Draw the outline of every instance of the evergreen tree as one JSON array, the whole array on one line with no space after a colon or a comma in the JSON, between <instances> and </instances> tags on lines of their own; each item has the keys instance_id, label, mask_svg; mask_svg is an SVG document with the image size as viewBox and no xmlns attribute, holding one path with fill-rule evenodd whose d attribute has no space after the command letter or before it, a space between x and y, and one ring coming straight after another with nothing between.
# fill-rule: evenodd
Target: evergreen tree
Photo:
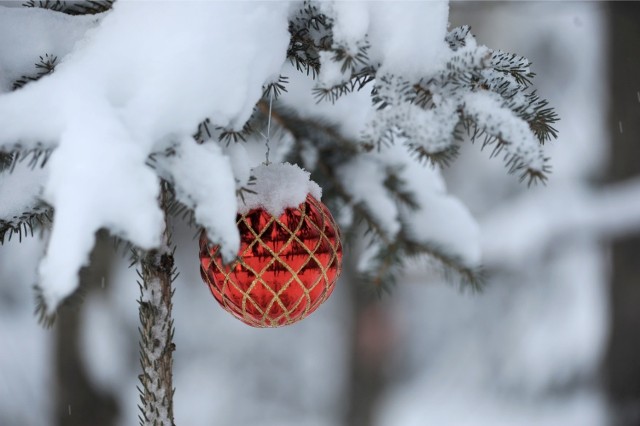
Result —
<instances>
[{"instance_id":1,"label":"evergreen tree","mask_svg":"<svg viewBox=\"0 0 640 426\"><path fill-rule=\"evenodd\" d=\"M106 229L129 250L140 276L141 364L141 424L173 424L171 284L175 277L170 219L179 217L204 230L226 260L232 260L239 246L235 215L244 195L252 192L251 168L264 161L297 163L309 171L324 190L323 201L332 209L347 240L366 244L355 263L361 279L377 291L388 291L408 259L424 257L475 289L481 284L476 225L463 205L446 194L439 170L454 160L462 144L468 140L504 159L508 171L530 184L545 181L550 169L542 145L556 137L554 111L531 88L533 76L527 58L478 45L467 26L446 31L447 4L324 3L312 1L290 4L138 4L108 0L62 1L29 1L19 9L0 7L0 35L26 36L20 56L15 46L0 45L0 56L6 65L0 86L0 242L41 232L49 241L36 290L39 318L50 325L59 309L77 293L78 270L87 263L97 230Z\"/></svg>"}]
</instances>

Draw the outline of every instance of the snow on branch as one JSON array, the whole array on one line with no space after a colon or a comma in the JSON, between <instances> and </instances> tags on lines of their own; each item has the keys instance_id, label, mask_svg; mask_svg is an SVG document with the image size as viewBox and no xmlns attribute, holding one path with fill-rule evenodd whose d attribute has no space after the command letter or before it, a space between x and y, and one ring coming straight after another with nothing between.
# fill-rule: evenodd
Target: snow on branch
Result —
<instances>
[{"instance_id":1,"label":"snow on branch","mask_svg":"<svg viewBox=\"0 0 640 426\"><path fill-rule=\"evenodd\" d=\"M61 59L71 52L75 44L82 39L88 31L99 23L102 16L71 16L51 10L36 8L17 8L0 6L0 56L2 60L0 67L0 93L7 92L14 89L14 84L25 76L29 77L36 71L42 71L34 68L34 64L38 63L41 56L45 63L50 59L56 58Z\"/></svg>"},{"instance_id":2,"label":"snow on branch","mask_svg":"<svg viewBox=\"0 0 640 426\"><path fill-rule=\"evenodd\" d=\"M305 117L294 115L291 109L279 109L274 112L274 120L300 142L293 154L296 160L315 170L314 178L321 184L325 200L333 209L345 234L357 233L361 225L366 229L369 243L368 248L360 264L362 278L384 292L401 273L408 259L430 258L436 267L450 273L462 283L477 287L482 282L479 269L480 255L477 225L463 204L447 194L438 169L421 165L400 145L394 145L383 151L363 153L357 151L357 142L347 137L334 126L323 123L320 118L340 122L342 109L366 109L370 103L367 95L362 97L343 97L336 103L337 113L327 117L321 105L315 105L316 111L307 111ZM292 89L281 98L288 104L304 105L312 95L303 89L302 94ZM362 126L365 122L364 115L359 121Z\"/></svg>"},{"instance_id":3,"label":"snow on branch","mask_svg":"<svg viewBox=\"0 0 640 426\"><path fill-rule=\"evenodd\" d=\"M289 56L299 69L301 61L320 75L314 90L317 100L335 102L340 98L373 82L373 100L377 107L362 134L364 147L381 149L399 139L420 159L427 159L436 164L446 165L457 156L459 142L465 133L472 139L483 138L483 146L494 145L493 154L504 153L509 172L521 172L521 178L533 182L546 179L550 168L540 146L558 135L553 125L558 119L554 111L530 89L534 75L526 58L477 45L476 41L466 25L446 33L446 3L436 2L398 6L376 2L372 3L326 3L319 9L310 5L300 10L292 40L299 38L298 46L305 45L306 57L295 52Z\"/></svg>"},{"instance_id":4,"label":"snow on branch","mask_svg":"<svg viewBox=\"0 0 640 426\"><path fill-rule=\"evenodd\" d=\"M230 258L239 244L233 218L238 206L234 192L242 190L256 161L235 144L251 144L254 125L261 127L268 111L261 97L274 95L273 120L293 142L279 148L325 177L319 184L344 207L344 218L360 216L393 248L392 258L408 253L431 254L465 275L479 262L475 224L465 208L446 194L438 169L431 169L424 160L443 166L454 158L465 130L472 138L483 134L505 154L512 169L543 180L548 170L541 144L555 136L555 112L530 89L532 76L527 59L478 46L466 27L447 32L448 2L343 2L263 3L227 2L146 2L101 0L81 3L89 9L70 9L72 3L59 2L53 9L0 7L0 152L37 149L52 153L42 184L41 200L54 209L55 216L46 254L39 268L41 294L49 313L76 288L78 269L87 263L95 232L102 228L142 249L158 248L166 211L159 204L160 181L171 182L175 202L193 211L193 216Z\"/></svg>"},{"instance_id":5,"label":"snow on branch","mask_svg":"<svg viewBox=\"0 0 640 426\"><path fill-rule=\"evenodd\" d=\"M30 166L28 162L22 161L0 172L0 198L2 202L0 205L0 220L7 222L17 218L22 214L32 209L38 204L43 183L46 177L46 170L40 167L34 168Z\"/></svg>"},{"instance_id":6,"label":"snow on branch","mask_svg":"<svg viewBox=\"0 0 640 426\"><path fill-rule=\"evenodd\" d=\"M540 144L526 121L517 116L512 110L503 107L501 98L496 94L489 92L473 92L466 95L464 99L464 115L471 123L469 127L473 126L472 134L474 138L485 136L484 145L494 145L493 155L497 155L504 151L507 163L510 167L510 172L515 172L523 170L522 177L546 179L545 174L548 170L547 160Z\"/></svg>"},{"instance_id":7,"label":"snow on branch","mask_svg":"<svg viewBox=\"0 0 640 426\"><path fill-rule=\"evenodd\" d=\"M11 88L14 81L29 73L39 57L48 53L62 58L52 74L0 97L0 151L13 149L18 144L23 150L35 147L53 148L42 198L55 209L55 218L45 257L39 267L41 292L49 314L76 288L79 268L87 263L97 229L104 228L144 249L157 247L164 227L163 214L158 204L160 175L146 163L150 154L161 152L190 136L205 117L211 117L214 125L238 130L243 127L261 96L264 83L276 75L285 59L289 37L287 31L288 5L205 2L161 2L150 7L146 2L115 2L112 11L98 17L74 16L37 8L19 9L0 7L0 52L10 68L2 74L4 88ZM197 219L216 235L229 252L234 251L233 216L235 205L233 172L214 151L195 146L191 147L182 142L178 156L168 169L182 197L196 207ZM24 39L25 53L18 53L8 40ZM211 160L206 171L203 163ZM179 164L186 157L189 164ZM68 54L76 41L74 52Z\"/></svg>"},{"instance_id":8,"label":"snow on branch","mask_svg":"<svg viewBox=\"0 0 640 426\"><path fill-rule=\"evenodd\" d=\"M207 229L210 240L220 242L223 257L230 260L234 258L239 247L240 242L235 223L237 210L236 197L236 186L229 158L225 156L219 146L212 144L197 144L192 137L185 137L176 145L166 157L158 156L157 161L160 172L167 175L167 179L172 183L176 193L176 199L189 208L194 210L196 221Z\"/></svg>"}]
</instances>

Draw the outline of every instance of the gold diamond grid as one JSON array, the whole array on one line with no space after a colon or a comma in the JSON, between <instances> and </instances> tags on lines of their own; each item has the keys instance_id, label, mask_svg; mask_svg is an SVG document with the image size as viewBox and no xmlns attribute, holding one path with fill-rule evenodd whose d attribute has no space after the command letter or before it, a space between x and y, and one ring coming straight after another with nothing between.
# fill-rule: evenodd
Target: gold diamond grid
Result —
<instances>
[{"instance_id":1,"label":"gold diamond grid","mask_svg":"<svg viewBox=\"0 0 640 426\"><path fill-rule=\"evenodd\" d=\"M250 252L254 245L259 244L271 255L271 259L263 267L259 272L255 270L243 260L242 253L230 267L224 267L219 260L213 257L209 260L224 277L222 287L216 286L222 294L223 307L229 312L237 316L241 315L243 321L255 326L264 327L274 327L290 324L304 318L328 298L333 282L330 282L328 275L328 266L336 262L337 266L335 281L340 273L341 267L341 247L339 229L333 218L325 206L309 195L305 203L299 205L300 219L296 228L292 230L278 218L272 216L258 233L247 220L248 213L238 218L237 225L244 223L254 238L248 246L244 249L243 254ZM276 293L261 277L276 261L290 273L290 277ZM291 266L279 256L295 240L309 255L296 272ZM289 238L276 253L263 239L264 234L274 222L289 234ZM297 236L305 222L315 227L320 236L312 250ZM255 277L249 287L243 291L231 277L238 264L244 269L252 273ZM280 297L290 286L293 282L297 282L304 293L288 310ZM307 287L300 279L298 275L312 260L319 266L320 273L311 286ZM272 293L272 298L270 302L264 309L256 303L250 295L251 291L259 284ZM331 257L325 266L316 256L316 252L322 245L324 239L331 248ZM232 286L242 294L242 307L238 306L227 298L228 286ZM316 286L324 281L325 291L320 300L312 301L310 294ZM274 303L278 304L284 313L274 318L269 318L269 312ZM308 214L311 203L320 216L320 220L317 224ZM261 313L261 318L257 319L246 310L248 302ZM325 233L325 228L333 229L336 233L335 245ZM292 318L292 315L303 301L307 301L304 311ZM208 274L205 274L207 283L211 285ZM282 317L286 319L284 323L280 324Z\"/></svg>"}]
</instances>

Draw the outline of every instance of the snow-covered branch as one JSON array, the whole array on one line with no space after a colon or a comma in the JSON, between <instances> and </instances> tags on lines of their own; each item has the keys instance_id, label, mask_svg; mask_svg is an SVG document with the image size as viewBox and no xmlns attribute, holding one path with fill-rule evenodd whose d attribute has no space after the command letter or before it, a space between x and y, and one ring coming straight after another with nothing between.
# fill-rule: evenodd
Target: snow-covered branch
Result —
<instances>
[{"instance_id":1,"label":"snow-covered branch","mask_svg":"<svg viewBox=\"0 0 640 426\"><path fill-rule=\"evenodd\" d=\"M149 155L189 136L204 117L211 117L216 125L241 128L249 117L266 81L278 72L284 60L289 39L287 31L287 5L252 5L244 3L159 3L150 10L147 3L117 2L107 17L71 17L60 13L35 9L27 10L0 7L0 20L13 22L0 28L4 57L11 57L11 69L1 75L15 80L44 53L53 53L63 58L53 74L0 97L0 148L11 149L17 145L24 149L38 146L55 148L48 169L49 175L44 184L43 199L55 209L55 219L46 255L40 267L40 283L50 312L77 286L77 270L86 263L97 230L104 227L144 249L158 247L163 229L163 216L157 204L159 179L155 171L146 164ZM230 212L236 208L227 195L215 188L208 201L198 210L198 220L225 238L228 251L233 251L235 238L218 232L232 223L229 214L217 218L218 209L205 210L207 205L223 203ZM218 167L213 178L199 168L203 182L234 182L231 170ZM25 44L34 54L17 57L7 41L21 39L32 42ZM41 26L30 33L19 26L20 18L36 17L27 27ZM175 170L177 185L185 183L186 177ZM86 33L71 55L72 44ZM99 24L88 34L85 30L100 20Z\"/></svg>"},{"instance_id":2,"label":"snow-covered branch","mask_svg":"<svg viewBox=\"0 0 640 426\"><path fill-rule=\"evenodd\" d=\"M527 59L479 46L466 27L447 31L448 5L445 1L406 3L364 2L247 3L243 2L160 2L156 4L119 0L104 14L78 16L64 5L52 7L58 11L0 7L0 56L11 58L0 66L0 151L52 150L41 186L41 199L56 212L46 254L39 267L41 294L50 314L77 286L77 271L87 263L95 232L103 228L143 250L158 249L164 229L164 212L158 204L161 179L171 184L175 201L193 212L192 216L229 260L235 255L239 241L233 218L239 207L234 194L248 182L250 170L265 158L262 139L258 156L249 153L269 114L261 101L266 93L277 95L273 110L288 118L280 123L291 145L281 145L280 161L293 157L312 171L321 163L326 166L328 183L345 224L358 215L396 251L440 253L442 259L456 259L460 270L478 266L477 226L463 205L447 195L439 171L423 159L442 166L455 159L464 129L473 137L483 134L505 152L512 170L543 179L547 170L541 144L554 134L555 114L529 90L532 76ZM25 49L16 54L14 40L24 40Z\"/></svg>"}]
</instances>

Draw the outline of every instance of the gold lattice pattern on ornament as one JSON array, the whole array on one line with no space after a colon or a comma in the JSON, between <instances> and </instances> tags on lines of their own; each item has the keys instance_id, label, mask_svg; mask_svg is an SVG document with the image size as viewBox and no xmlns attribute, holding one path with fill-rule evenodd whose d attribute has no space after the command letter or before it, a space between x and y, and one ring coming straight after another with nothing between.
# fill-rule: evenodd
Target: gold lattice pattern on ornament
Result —
<instances>
[{"instance_id":1,"label":"gold lattice pattern on ornament","mask_svg":"<svg viewBox=\"0 0 640 426\"><path fill-rule=\"evenodd\" d=\"M243 321L258 327L272 327L290 324L307 316L329 297L335 281L340 272L341 254L341 246L338 228L333 218L324 205L309 196L305 203L301 204L298 210L300 217L293 230L279 218L271 216L258 231L249 220L251 212L240 216L237 222L239 228L248 230L253 237L252 241L243 249L238 258L230 267L223 266L219 258L211 257L210 262L224 278L221 285L212 285L221 292L223 308L234 315L240 316ZM266 232L276 226L287 235L287 239L277 251L264 241ZM245 257L255 250L264 250L270 255L269 260L258 271L245 261ZM276 269L283 269L289 272L289 277L275 290L264 278L267 272ZM291 250L294 242L308 254L302 264L293 266L284 258L283 254ZM303 225L314 227L318 237L313 248L309 248L299 235ZM271 299L265 307L259 305L251 295L255 287L260 285L270 293ZM248 271L255 276L248 288L244 289L237 284L233 275L240 270ZM281 299L294 282L302 289L302 296L293 303L287 303ZM300 278L300 274L312 261L315 265L309 266L320 272L310 285L306 285ZM242 303L240 307L229 298L230 286L242 295ZM314 300L312 293L317 285L324 285L322 295ZM276 303L282 312L279 316L271 317L270 312ZM318 222L308 215L309 210L316 211L319 216ZM319 256L324 255L327 247L331 256L323 261ZM210 274L204 274L207 283L212 286ZM307 303L302 311L294 315L302 303ZM260 313L259 319L249 311L254 309ZM331 238L327 234L327 230L335 232L335 238ZM334 273L329 272L333 264Z\"/></svg>"}]
</instances>

